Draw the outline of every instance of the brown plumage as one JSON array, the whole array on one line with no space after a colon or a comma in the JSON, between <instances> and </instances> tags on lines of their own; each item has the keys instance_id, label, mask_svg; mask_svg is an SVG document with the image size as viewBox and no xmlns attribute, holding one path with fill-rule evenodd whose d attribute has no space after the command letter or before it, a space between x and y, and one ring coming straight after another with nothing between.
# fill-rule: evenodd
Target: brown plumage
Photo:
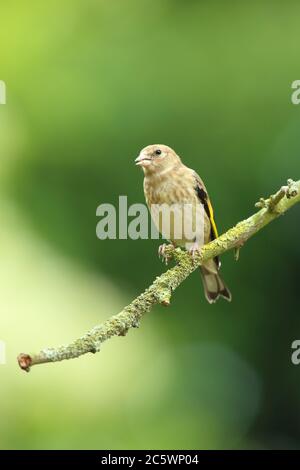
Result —
<instances>
[{"instance_id":1,"label":"brown plumage","mask_svg":"<svg viewBox=\"0 0 300 470\"><path fill-rule=\"evenodd\" d=\"M195 171L185 166L178 155L169 147L165 145L156 144L145 147L140 153L135 163L143 168L144 174L144 190L146 201L155 224L164 237L174 244L185 248L193 254L200 249L203 244L215 239L218 235L211 203L204 183ZM230 301L231 294L219 274L220 263L218 257L205 263L201 268L203 283L206 297L209 303L215 302L220 296ZM172 207L173 213L168 220L167 226L161 221L160 206Z\"/></svg>"}]
</instances>

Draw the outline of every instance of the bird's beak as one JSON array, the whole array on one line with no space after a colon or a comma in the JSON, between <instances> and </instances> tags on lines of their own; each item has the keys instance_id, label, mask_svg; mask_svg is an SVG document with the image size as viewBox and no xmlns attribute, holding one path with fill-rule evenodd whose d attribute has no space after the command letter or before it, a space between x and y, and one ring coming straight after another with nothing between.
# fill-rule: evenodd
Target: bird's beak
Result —
<instances>
[{"instance_id":1,"label":"bird's beak","mask_svg":"<svg viewBox=\"0 0 300 470\"><path fill-rule=\"evenodd\" d=\"M136 165L140 166L145 167L151 164L151 159L145 155L141 153L135 160Z\"/></svg>"}]
</instances>

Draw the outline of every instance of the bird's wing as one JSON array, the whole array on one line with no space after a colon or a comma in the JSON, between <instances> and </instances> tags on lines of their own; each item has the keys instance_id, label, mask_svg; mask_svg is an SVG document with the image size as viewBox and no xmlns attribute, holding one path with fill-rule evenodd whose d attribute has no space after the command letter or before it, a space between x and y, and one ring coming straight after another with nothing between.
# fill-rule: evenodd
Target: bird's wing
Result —
<instances>
[{"instance_id":1,"label":"bird's wing","mask_svg":"<svg viewBox=\"0 0 300 470\"><path fill-rule=\"evenodd\" d=\"M217 238L218 238L218 233L216 225L214 218L214 211L205 186L202 180L197 173L194 172L195 180L196 184L195 188L197 195L199 199L203 205L206 213L210 221L211 227L211 231L210 235L211 241ZM215 259L217 266L220 266L219 258L217 256Z\"/></svg>"}]
</instances>

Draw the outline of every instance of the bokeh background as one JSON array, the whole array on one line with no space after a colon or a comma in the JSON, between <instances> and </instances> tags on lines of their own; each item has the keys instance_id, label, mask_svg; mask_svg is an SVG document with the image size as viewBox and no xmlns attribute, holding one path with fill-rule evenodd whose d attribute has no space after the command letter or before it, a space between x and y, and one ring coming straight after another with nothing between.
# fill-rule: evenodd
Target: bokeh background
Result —
<instances>
[{"instance_id":1,"label":"bokeh background","mask_svg":"<svg viewBox=\"0 0 300 470\"><path fill-rule=\"evenodd\" d=\"M299 144L300 108L291 103L291 82L300 78L299 57L299 1L254 1L130 0L54 0L50 2L12 0L1 2L0 55L0 78L7 84L7 104L0 107L0 319L0 339L6 342L7 365L0 365L0 448L5 449L129 449L300 448L300 368L291 364L291 342L300 338L299 295L299 227L300 207L296 207L283 218L267 227L246 245L237 264L231 252L223 256L222 272L234 295L232 304L221 301L213 306L206 304L199 276L195 273L178 289L168 310L157 307L144 318L140 329L104 344L101 353L58 364L38 366L28 375L17 369L16 354L66 343L119 311L165 269L157 257L158 241L101 241L96 238L96 208L101 202L117 203L119 195L127 195L129 203L143 202L142 173L132 162L142 147L151 143L165 143L176 149L187 165L196 169L204 179L212 197L220 233L254 211L254 202L278 189L289 178L299 179Z\"/></svg>"}]
</instances>

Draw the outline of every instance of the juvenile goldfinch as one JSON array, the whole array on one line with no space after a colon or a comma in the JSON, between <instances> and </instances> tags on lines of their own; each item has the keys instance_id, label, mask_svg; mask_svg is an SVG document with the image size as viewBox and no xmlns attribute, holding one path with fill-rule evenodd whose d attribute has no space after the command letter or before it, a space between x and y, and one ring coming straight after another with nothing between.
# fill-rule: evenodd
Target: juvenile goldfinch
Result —
<instances>
[{"instance_id":1,"label":"juvenile goldfinch","mask_svg":"<svg viewBox=\"0 0 300 470\"><path fill-rule=\"evenodd\" d=\"M218 237L212 206L206 188L197 173L183 164L179 156L169 146L157 144L145 147L135 161L136 165L141 166L144 172L144 192L149 210L156 226L163 236L177 246L185 248L193 254L205 244ZM220 263L217 257L200 266L206 299L213 304L220 296L231 302L231 294L219 274ZM163 207L173 208L167 222L162 220L164 212L157 208ZM163 245L160 249L160 253L163 254Z\"/></svg>"}]
</instances>

